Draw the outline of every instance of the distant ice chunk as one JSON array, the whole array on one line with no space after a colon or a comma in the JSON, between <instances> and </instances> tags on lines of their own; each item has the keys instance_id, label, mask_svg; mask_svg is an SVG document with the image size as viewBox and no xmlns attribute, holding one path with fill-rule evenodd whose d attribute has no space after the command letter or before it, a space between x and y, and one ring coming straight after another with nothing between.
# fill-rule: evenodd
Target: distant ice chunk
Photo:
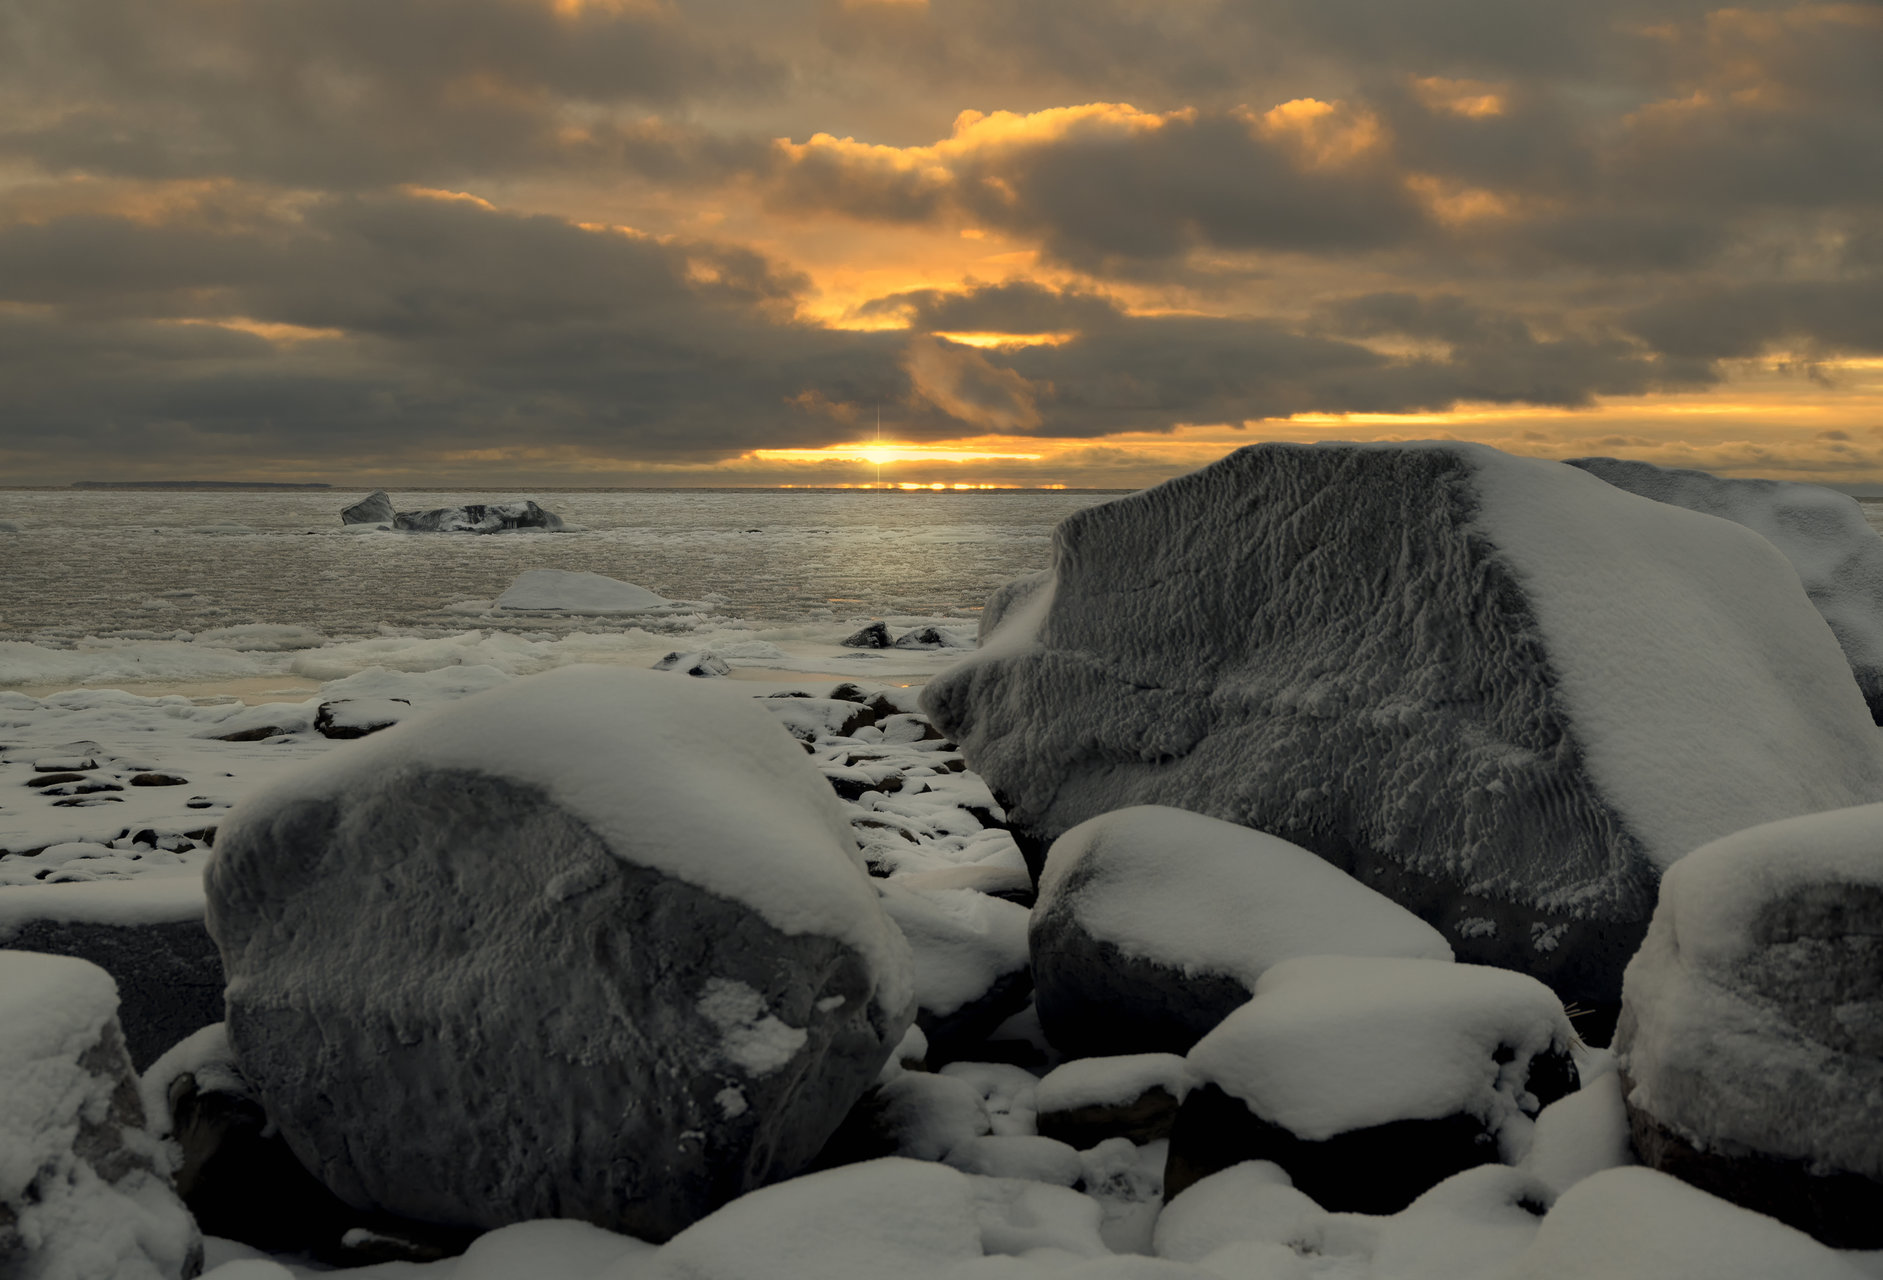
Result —
<instances>
[{"instance_id":1,"label":"distant ice chunk","mask_svg":"<svg viewBox=\"0 0 1883 1280\"><path fill-rule=\"evenodd\" d=\"M1076 512L1057 527L1051 581L1013 600L985 648L929 681L922 700L938 728L960 744L1023 835L1047 842L1094 815L1135 803L1174 804L1272 833L1321 854L1440 928L1460 957L1524 969L1575 999L1610 1004L1651 911L1659 872L1702 843L1761 821L1883 799L1883 742L1835 641L1782 554L1750 529L1623 492L1578 469L1463 443L1256 445L1160 487Z\"/></svg>"},{"instance_id":2,"label":"distant ice chunk","mask_svg":"<svg viewBox=\"0 0 1883 1280\"><path fill-rule=\"evenodd\" d=\"M523 529L562 531L565 526L560 516L543 508L532 500L500 504L470 504L460 507L398 513L392 518L395 529L418 532L463 532L484 534Z\"/></svg>"},{"instance_id":3,"label":"distant ice chunk","mask_svg":"<svg viewBox=\"0 0 1883 1280\"><path fill-rule=\"evenodd\" d=\"M671 601L643 587L594 573L541 568L522 571L495 601L495 607L512 610L549 611L589 615L606 615L639 613L668 606Z\"/></svg>"},{"instance_id":4,"label":"distant ice chunk","mask_svg":"<svg viewBox=\"0 0 1883 1280\"><path fill-rule=\"evenodd\" d=\"M1869 524L1855 498L1820 486L1764 479L1727 479L1696 470L1662 468L1646 462L1591 456L1567 461L1615 486L1644 497L1720 517L1751 528L1776 546L1794 566L1811 600L1824 617L1841 646L1876 721L1883 725L1883 540Z\"/></svg>"}]
</instances>

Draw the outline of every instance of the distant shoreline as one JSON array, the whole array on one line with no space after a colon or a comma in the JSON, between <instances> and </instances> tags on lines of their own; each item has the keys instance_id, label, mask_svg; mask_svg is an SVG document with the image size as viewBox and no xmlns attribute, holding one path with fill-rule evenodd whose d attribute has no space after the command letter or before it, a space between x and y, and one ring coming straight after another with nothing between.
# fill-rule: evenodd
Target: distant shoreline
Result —
<instances>
[{"instance_id":1,"label":"distant shoreline","mask_svg":"<svg viewBox=\"0 0 1883 1280\"><path fill-rule=\"evenodd\" d=\"M189 490L331 490L333 485L325 483L292 483L270 482L192 480L158 481L97 481L88 480L73 482L69 487L75 489Z\"/></svg>"}]
</instances>

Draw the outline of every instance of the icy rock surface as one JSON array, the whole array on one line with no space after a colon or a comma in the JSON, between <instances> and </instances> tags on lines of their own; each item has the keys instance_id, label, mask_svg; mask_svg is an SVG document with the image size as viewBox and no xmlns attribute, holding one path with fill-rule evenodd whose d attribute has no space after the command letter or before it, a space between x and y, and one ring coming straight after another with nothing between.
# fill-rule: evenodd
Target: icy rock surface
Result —
<instances>
[{"instance_id":1,"label":"icy rock surface","mask_svg":"<svg viewBox=\"0 0 1883 1280\"><path fill-rule=\"evenodd\" d=\"M389 524L395 519L395 512L388 494L383 490L375 490L371 495L341 510L342 524Z\"/></svg>"},{"instance_id":2,"label":"icy rock surface","mask_svg":"<svg viewBox=\"0 0 1883 1280\"><path fill-rule=\"evenodd\" d=\"M1449 960L1453 953L1437 929L1303 848L1233 823L1165 806L1132 806L1088 820L1059 837L1048 854L1029 933L1037 1005L1045 1034L1062 1050L1075 1055L1183 1052L1249 998L1261 974L1281 959L1303 954L1374 955Z\"/></svg>"},{"instance_id":3,"label":"icy rock surface","mask_svg":"<svg viewBox=\"0 0 1883 1280\"><path fill-rule=\"evenodd\" d=\"M499 609L560 612L589 615L606 615L644 612L669 606L671 601L644 587L594 573L541 568L522 571L494 602Z\"/></svg>"},{"instance_id":4,"label":"icy rock surface","mask_svg":"<svg viewBox=\"0 0 1883 1280\"><path fill-rule=\"evenodd\" d=\"M1868 805L1785 820L1742 831L1696 851L1668 872L1646 941L1627 969L1615 1055L1630 1087L1627 1101L1644 1161L1845 1247L1883 1248L1883 805Z\"/></svg>"},{"instance_id":5,"label":"icy rock surface","mask_svg":"<svg viewBox=\"0 0 1883 1280\"><path fill-rule=\"evenodd\" d=\"M908 947L879 906L835 798L794 741L756 702L693 682L620 668L570 667L478 695L351 745L242 802L224 827L206 878L210 925L228 968L228 1036L242 1071L302 1162L347 1203L437 1223L487 1228L538 1216L578 1218L660 1240L743 1192L803 1169L882 1066L914 1014Z\"/></svg>"},{"instance_id":6,"label":"icy rock surface","mask_svg":"<svg viewBox=\"0 0 1883 1280\"><path fill-rule=\"evenodd\" d=\"M558 515L543 508L533 501L500 504L471 504L461 507L397 513L392 520L395 529L419 532L451 532L492 533L520 529L562 530L565 524Z\"/></svg>"},{"instance_id":7,"label":"icy rock surface","mask_svg":"<svg viewBox=\"0 0 1883 1280\"><path fill-rule=\"evenodd\" d=\"M1723 518L1750 528L1774 544L1794 566L1811 600L1825 618L1845 654L1874 719L1883 724L1883 539L1869 526L1856 499L1820 486L1762 479L1729 479L1694 470L1664 468L1637 461L1592 456L1568 462L1618 487L1641 496Z\"/></svg>"},{"instance_id":8,"label":"icy rock surface","mask_svg":"<svg viewBox=\"0 0 1883 1280\"><path fill-rule=\"evenodd\" d=\"M1576 1000L1615 1001L1621 969L1645 930L1659 871L1704 842L1756 823L1880 798L1883 746L1836 643L1782 555L1751 530L1625 493L1577 469L1461 443L1411 445L1254 445L1169 484L1072 514L1056 529L1052 580L1012 603L985 648L928 683L923 706L982 774L1018 829L1047 842L1091 816L1134 803L1168 803L1264 830L1313 850L1438 926L1461 958L1527 970ZM1707 636L1706 645L1669 645L1667 636Z\"/></svg>"},{"instance_id":9,"label":"icy rock surface","mask_svg":"<svg viewBox=\"0 0 1883 1280\"><path fill-rule=\"evenodd\" d=\"M912 947L918 1008L917 1021L930 1043L932 1067L960 1056L964 1048L985 1039L994 1028L1024 1005L1028 991L1027 909L971 889L923 889L883 880L878 886L884 908Z\"/></svg>"},{"instance_id":10,"label":"icy rock surface","mask_svg":"<svg viewBox=\"0 0 1883 1280\"><path fill-rule=\"evenodd\" d=\"M0 1166L0 1275L26 1277L110 1277L114 1280L175 1280L196 1275L203 1257L197 1228L169 1184L170 1159L146 1127L137 1085L115 1018L117 991L109 974L82 959L0 950Z\"/></svg>"}]
</instances>

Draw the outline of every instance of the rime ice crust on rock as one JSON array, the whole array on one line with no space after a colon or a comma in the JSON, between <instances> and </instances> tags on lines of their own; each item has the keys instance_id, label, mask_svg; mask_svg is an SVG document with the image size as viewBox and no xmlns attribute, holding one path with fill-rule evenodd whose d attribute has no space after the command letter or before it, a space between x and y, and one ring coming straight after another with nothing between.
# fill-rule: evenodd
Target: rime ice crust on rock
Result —
<instances>
[{"instance_id":1,"label":"rime ice crust on rock","mask_svg":"<svg viewBox=\"0 0 1883 1280\"><path fill-rule=\"evenodd\" d=\"M913 1016L908 947L880 909L834 796L787 733L753 701L644 671L572 666L474 697L352 745L241 805L223 828L207 878L211 925L229 969L228 1034L241 1068L299 1158L347 1203L443 1224L489 1227L533 1217L577 1217L648 1238L665 1238L730 1198L804 1167L880 1068Z\"/></svg>"},{"instance_id":2,"label":"rime ice crust on rock","mask_svg":"<svg viewBox=\"0 0 1883 1280\"><path fill-rule=\"evenodd\" d=\"M69 957L0 950L0 1166L0 1275L27 1277L111 1277L115 1280L172 1280L196 1275L201 1265L201 1241L194 1223L169 1184L169 1157L146 1128L136 1083L115 1018L117 991L110 976L93 964Z\"/></svg>"},{"instance_id":3,"label":"rime ice crust on rock","mask_svg":"<svg viewBox=\"0 0 1883 1280\"><path fill-rule=\"evenodd\" d=\"M393 528L415 532L453 532L492 533L518 529L562 530L565 524L558 515L543 508L533 501L498 504L471 504L461 507L397 513L392 520Z\"/></svg>"},{"instance_id":4,"label":"rime ice crust on rock","mask_svg":"<svg viewBox=\"0 0 1883 1280\"><path fill-rule=\"evenodd\" d=\"M1593 456L1567 462L1629 492L1732 521L1754 530L1776 546L1794 566L1809 596L1835 634L1875 720L1883 724L1883 539L1871 528L1854 498L1819 486L1762 479L1726 479L1696 470L1662 468L1649 463Z\"/></svg>"},{"instance_id":5,"label":"rime ice crust on rock","mask_svg":"<svg viewBox=\"0 0 1883 1280\"><path fill-rule=\"evenodd\" d=\"M1883 789L1883 748L1833 639L1778 552L1747 529L1627 494L1572 468L1449 443L1422 445L1254 446L1152 490L1075 513L1057 528L1052 580L1011 604L985 649L929 682L922 703L988 782L1016 828L1044 841L1099 813L1135 803L1173 804L1267 831L1313 850L1438 926L1462 958L1526 969L1571 998L1611 1002L1650 912L1658 871L1703 842L1756 822L1875 799ZM1668 644L1668 637L1708 636L1708 645Z\"/></svg>"},{"instance_id":6,"label":"rime ice crust on rock","mask_svg":"<svg viewBox=\"0 0 1883 1280\"><path fill-rule=\"evenodd\" d=\"M396 515L388 494L382 489L375 491L366 498L342 510L341 517L343 524L390 524Z\"/></svg>"},{"instance_id":7,"label":"rime ice crust on rock","mask_svg":"<svg viewBox=\"0 0 1883 1280\"><path fill-rule=\"evenodd\" d=\"M1236 824L1165 806L1134 806L1092 818L1062 835L1048 854L1029 931L1037 1007L1046 1036L1060 1049L1076 1056L1186 1050L1249 997L1262 973L1277 961L1299 954L1379 955L1450 960L1453 951L1433 927L1303 848Z\"/></svg>"},{"instance_id":8,"label":"rime ice crust on rock","mask_svg":"<svg viewBox=\"0 0 1883 1280\"><path fill-rule=\"evenodd\" d=\"M1645 943L1627 969L1616 1051L1628 1090L1629 1119L1642 1161L1845 1248L1883 1249L1883 805L1869 805L1786 820L1737 833L1694 852L1668 872Z\"/></svg>"}]
</instances>

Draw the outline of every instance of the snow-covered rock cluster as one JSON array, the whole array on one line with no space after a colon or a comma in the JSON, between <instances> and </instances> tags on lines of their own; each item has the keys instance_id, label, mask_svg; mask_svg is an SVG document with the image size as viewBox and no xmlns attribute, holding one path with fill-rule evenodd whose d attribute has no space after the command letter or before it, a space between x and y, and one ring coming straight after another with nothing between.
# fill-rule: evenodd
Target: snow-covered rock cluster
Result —
<instances>
[{"instance_id":1,"label":"snow-covered rock cluster","mask_svg":"<svg viewBox=\"0 0 1883 1280\"><path fill-rule=\"evenodd\" d=\"M1163 486L1073 514L1057 528L1051 577L1015 585L1001 604L1001 623L979 652L930 682L922 700L941 729L960 742L1034 852L1085 819L1131 804L1168 804L1236 822L1306 847L1430 922L1460 958L1531 972L1569 999L1613 1005L1625 964L1645 931L1660 871L1700 844L1760 822L1883 798L1883 745L1836 642L1782 554L1747 528L1626 493L1576 468L1448 442L1428 445L1255 445Z\"/></svg>"},{"instance_id":2,"label":"snow-covered rock cluster","mask_svg":"<svg viewBox=\"0 0 1883 1280\"><path fill-rule=\"evenodd\" d=\"M464 506L416 511L396 512L385 490L375 490L371 495L341 510L342 523L349 526L384 527L417 532L455 532L490 533L521 529L560 531L566 527L562 518L531 500L497 504L468 504Z\"/></svg>"}]
</instances>

